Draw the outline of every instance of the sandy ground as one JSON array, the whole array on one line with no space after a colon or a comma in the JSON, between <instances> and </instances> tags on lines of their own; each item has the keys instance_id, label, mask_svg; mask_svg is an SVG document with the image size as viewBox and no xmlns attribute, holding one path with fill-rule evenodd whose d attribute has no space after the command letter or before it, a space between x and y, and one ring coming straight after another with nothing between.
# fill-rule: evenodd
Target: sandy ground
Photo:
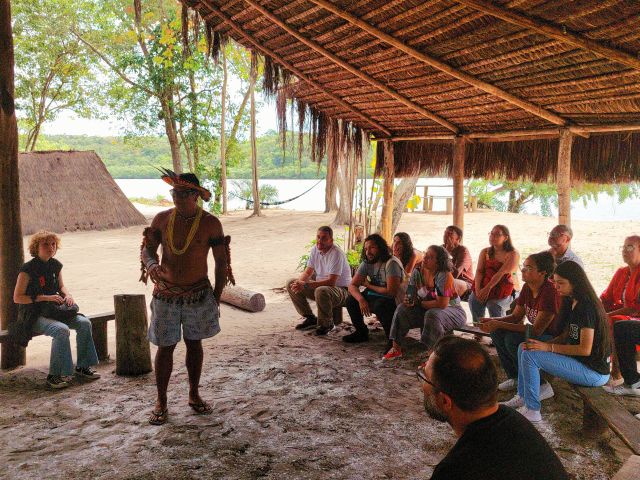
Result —
<instances>
[{"instance_id":1,"label":"sandy ground","mask_svg":"<svg viewBox=\"0 0 640 480\"><path fill-rule=\"evenodd\" d=\"M213 416L195 416L187 405L187 381L182 344L176 349L174 374L169 388L170 421L163 427L150 427L146 421L156 393L153 374L132 378L115 376L113 360L98 367L103 379L56 392L44 388L51 340L38 336L27 350L27 366L0 374L0 477L4 478L210 478L399 479L428 478L433 468L456 441L448 425L430 420L423 411L421 390L414 373L418 348L392 368L379 362L384 342L380 328L366 345L349 346L340 341L349 323L322 339L293 330L298 317L282 289L319 225L332 222L331 214L268 210L263 218L247 219L244 211L223 218L224 231L232 236L232 260L238 284L264 294L268 305L263 312L251 314L223 304L220 335L205 341L205 362L201 385L203 397L215 403ZM141 227L121 230L65 234L57 257L64 263L65 282L84 312L90 314L113 310L114 293L144 293L150 299L151 288L137 282ZM539 428L575 479L606 479L616 472L629 453L615 437L597 441L585 438L581 430L581 405L575 394L562 381L555 381L556 397L543 403L544 422ZM640 232L640 223L576 223L574 249L581 255L597 290L602 290L621 261L619 248L626 233ZM476 257L494 223L508 224L515 245L523 255L545 249L546 233L554 226L554 219L480 211L465 217L465 243ZM441 241L442 231L451 219L447 215L405 214L399 228L411 234L418 249ZM115 331L111 324L109 350L115 357ZM631 412L640 412L640 401L625 401Z\"/></svg>"}]
</instances>

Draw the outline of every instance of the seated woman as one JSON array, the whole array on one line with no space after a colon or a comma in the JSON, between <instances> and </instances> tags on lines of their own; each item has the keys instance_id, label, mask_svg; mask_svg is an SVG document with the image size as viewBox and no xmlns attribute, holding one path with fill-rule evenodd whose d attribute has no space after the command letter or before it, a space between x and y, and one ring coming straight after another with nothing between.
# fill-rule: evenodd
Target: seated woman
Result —
<instances>
[{"instance_id":1,"label":"seated woman","mask_svg":"<svg viewBox=\"0 0 640 480\"><path fill-rule=\"evenodd\" d=\"M517 284L517 268L519 261L519 254L513 245L508 228L503 225L495 225L489 234L490 247L483 249L480 253L474 281L473 293L469 296L469 307L471 311L474 323L479 323L479 319L485 315L485 309L489 310L489 317L504 317L513 299L512 295Z\"/></svg>"},{"instance_id":2,"label":"seated woman","mask_svg":"<svg viewBox=\"0 0 640 480\"><path fill-rule=\"evenodd\" d=\"M518 368L518 347L526 338L528 333L530 337L540 340L547 341L561 334L562 328L556 318L560 303L560 298L554 285L550 278L555 268L554 258L550 252L544 251L529 256L525 261L521 269L524 285L516 303L513 313L507 316L498 318L480 318L480 329L490 334L497 351L501 364L507 375L507 380L498 385L498 389L503 392L517 388ZM540 395L542 400L554 396L550 383L546 382L541 386ZM531 325L525 325L524 320L525 316Z\"/></svg>"},{"instance_id":3,"label":"seated woman","mask_svg":"<svg viewBox=\"0 0 640 480\"><path fill-rule=\"evenodd\" d=\"M44 334L53 338L50 360L49 373L46 382L48 387L58 389L68 387L68 380L64 378L70 376L74 373L78 376L93 380L101 376L91 368L99 363L93 341L91 320L79 314L65 323L37 314L32 330L32 334ZM54 233L46 231L39 231L30 238L29 251L33 259L23 265L18 276L14 292L14 301L22 310L31 304L36 304L36 313L44 306L44 302L52 302L59 305L63 304L74 305L74 300L65 286L61 272L62 264L53 258L60 244L60 238ZM69 335L69 328L77 330L77 365L74 371Z\"/></svg>"},{"instance_id":4,"label":"seated woman","mask_svg":"<svg viewBox=\"0 0 640 480\"><path fill-rule=\"evenodd\" d=\"M410 278L408 292L403 303L397 307L393 318L389 337L392 341L392 348L384 355L383 359L390 360L402 356L402 344L405 337L411 328L422 328L421 341L430 352L437 341L455 328L466 324L466 316L454 287L451 260L446 250L440 246L432 245L426 250L421 264L417 265Z\"/></svg>"},{"instance_id":5,"label":"seated woman","mask_svg":"<svg viewBox=\"0 0 640 480\"><path fill-rule=\"evenodd\" d=\"M626 266L619 268L615 273L609 285L600 297L608 317L611 338L613 339L614 322L636 319L640 319L640 236L634 235L626 238L622 247L622 257ZM612 360L611 381L617 384L620 379L621 375L615 346L612 342Z\"/></svg>"},{"instance_id":6,"label":"seated woman","mask_svg":"<svg viewBox=\"0 0 640 480\"><path fill-rule=\"evenodd\" d=\"M410 276L416 264L422 261L422 253L413 247L412 241L409 235L404 232L398 232L393 236L392 249L393 255L400 260L407 276Z\"/></svg>"},{"instance_id":7,"label":"seated woman","mask_svg":"<svg viewBox=\"0 0 640 480\"><path fill-rule=\"evenodd\" d=\"M521 344L518 351L518 394L505 404L518 410L530 421L537 422L541 421L540 408L540 374L541 370L574 384L590 387L602 386L608 381L610 365L609 361L610 351L608 322L603 306L580 265L572 261L565 261L556 268L554 275L554 281L562 302L558 316L564 329L561 335L547 342L531 339L526 343Z\"/></svg>"}]
</instances>

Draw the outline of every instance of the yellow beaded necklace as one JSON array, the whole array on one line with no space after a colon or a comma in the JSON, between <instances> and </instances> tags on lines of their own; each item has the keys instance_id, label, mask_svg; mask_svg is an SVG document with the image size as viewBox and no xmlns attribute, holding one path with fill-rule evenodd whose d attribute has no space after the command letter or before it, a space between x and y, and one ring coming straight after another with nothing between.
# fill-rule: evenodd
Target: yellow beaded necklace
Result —
<instances>
[{"instance_id":1,"label":"yellow beaded necklace","mask_svg":"<svg viewBox=\"0 0 640 480\"><path fill-rule=\"evenodd\" d=\"M186 239L184 246L180 249L176 249L174 245L173 238L174 226L177 210L174 208L169 220L167 230L167 234L168 246L172 253L178 256L184 254L189 247L198 229L201 218L203 214L203 209L198 207L196 216Z\"/></svg>"}]
</instances>

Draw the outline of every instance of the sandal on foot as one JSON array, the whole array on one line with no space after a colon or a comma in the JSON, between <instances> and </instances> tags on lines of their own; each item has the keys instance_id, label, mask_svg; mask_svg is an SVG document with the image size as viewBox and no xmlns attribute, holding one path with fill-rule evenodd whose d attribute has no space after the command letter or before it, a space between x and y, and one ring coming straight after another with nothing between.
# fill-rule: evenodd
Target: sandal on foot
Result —
<instances>
[{"instance_id":1,"label":"sandal on foot","mask_svg":"<svg viewBox=\"0 0 640 480\"><path fill-rule=\"evenodd\" d=\"M154 425L162 425L166 423L168 419L168 409L166 408L159 412L155 410L152 411L148 420L149 424Z\"/></svg>"},{"instance_id":2,"label":"sandal on foot","mask_svg":"<svg viewBox=\"0 0 640 480\"><path fill-rule=\"evenodd\" d=\"M210 404L205 401L201 401L203 402L189 402L189 404L188 404L197 414L202 415L208 415L212 413L213 409Z\"/></svg>"}]
</instances>

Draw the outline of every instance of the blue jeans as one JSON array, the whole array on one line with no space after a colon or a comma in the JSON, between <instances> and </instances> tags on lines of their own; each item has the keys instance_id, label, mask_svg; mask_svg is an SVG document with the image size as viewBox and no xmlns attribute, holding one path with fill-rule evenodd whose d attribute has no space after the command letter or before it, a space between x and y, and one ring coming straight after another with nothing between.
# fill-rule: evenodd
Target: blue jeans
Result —
<instances>
[{"instance_id":1,"label":"blue jeans","mask_svg":"<svg viewBox=\"0 0 640 480\"><path fill-rule=\"evenodd\" d=\"M469 306L472 316L474 322L478 322L480 318L485 316L485 309L488 309L490 317L501 317L506 316L506 313L510 307L513 297L510 295L501 299L491 299L484 303L480 302L473 292L468 299Z\"/></svg>"},{"instance_id":2,"label":"blue jeans","mask_svg":"<svg viewBox=\"0 0 640 480\"><path fill-rule=\"evenodd\" d=\"M540 369L574 384L590 387L598 387L604 385L609 379L609 374L601 374L591 369L573 357L560 354L542 351L524 350L521 345L518 351L518 363L519 367L518 378L518 395L523 398L527 409L539 411L541 407L539 399L540 375Z\"/></svg>"},{"instance_id":3,"label":"blue jeans","mask_svg":"<svg viewBox=\"0 0 640 480\"><path fill-rule=\"evenodd\" d=\"M509 379L516 379L518 376L518 348L521 343L525 341L525 335L519 332L515 332L499 329L490 334L490 335L497 352L501 365ZM532 338L543 341L553 339L552 335L544 334L540 336Z\"/></svg>"},{"instance_id":4,"label":"blue jeans","mask_svg":"<svg viewBox=\"0 0 640 480\"><path fill-rule=\"evenodd\" d=\"M49 336L53 338L50 359L49 374L59 376L68 376L73 374L74 369L69 338L70 332L70 328L77 331L77 367L82 368L97 365L98 361L97 353L92 338L92 325L90 320L81 315L77 315L74 319L70 320L68 324L44 317L39 316L34 326L34 333Z\"/></svg>"}]
</instances>

